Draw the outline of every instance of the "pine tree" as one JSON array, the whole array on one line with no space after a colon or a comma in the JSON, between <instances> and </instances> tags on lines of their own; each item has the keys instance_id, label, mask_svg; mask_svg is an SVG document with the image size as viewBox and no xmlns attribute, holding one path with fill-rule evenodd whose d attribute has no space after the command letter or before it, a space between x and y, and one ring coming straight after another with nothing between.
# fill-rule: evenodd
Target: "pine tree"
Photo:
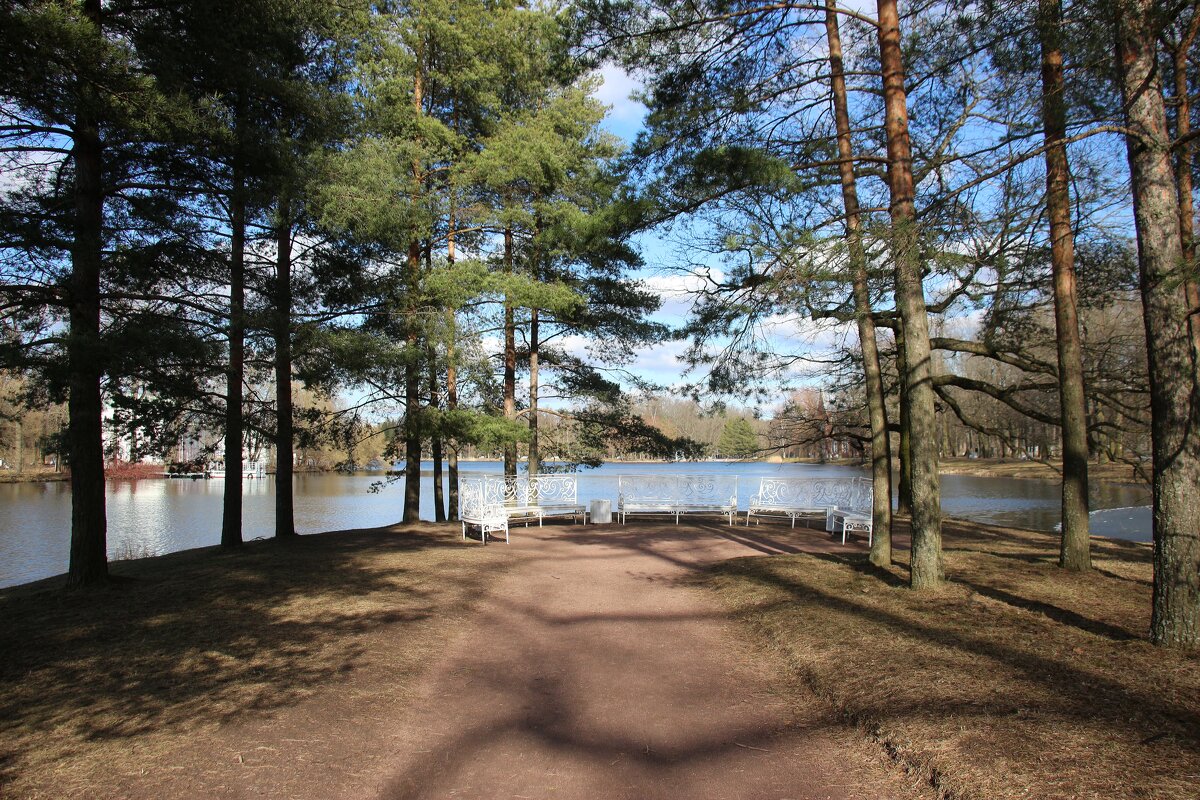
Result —
<instances>
[{"instance_id":1,"label":"pine tree","mask_svg":"<svg viewBox=\"0 0 1200 800\"><path fill-rule=\"evenodd\" d=\"M51 397L66 395L69 409L68 454L72 476L71 553L68 580L74 586L103 582L107 578L101 382L106 376L116 392L135 366L148 383L164 376L159 365L175 360L168 350L189 337L179 322L181 306L159 290L192 259L194 239L178 227L179 194L163 190L176 142L192 128L193 109L162 93L143 55L143 36L152 13L133 3L88 1L81 3L5 4L0 10L0 47L8 64L0 80L4 104L5 191L0 222L5 228L3 293L27 337L5 351L5 363L37 368ZM67 325L61 334L52 325L59 319Z\"/></svg>"},{"instance_id":2,"label":"pine tree","mask_svg":"<svg viewBox=\"0 0 1200 800\"><path fill-rule=\"evenodd\" d=\"M1161 23L1154 4L1145 0L1115 0L1117 59L1127 127L1132 131L1126 138L1132 183L1150 376L1153 452L1154 576L1151 637L1156 644L1193 649L1200 641L1200 405L1194 401L1200 389L1200 369L1193 346L1187 288L1188 275L1180 273L1184 262L1175 176L1157 61L1156 26Z\"/></svg>"},{"instance_id":3,"label":"pine tree","mask_svg":"<svg viewBox=\"0 0 1200 800\"><path fill-rule=\"evenodd\" d=\"M729 459L745 459L755 457L760 451L759 437L748 420L741 417L733 417L726 422L717 445L718 452L721 457Z\"/></svg>"}]
</instances>

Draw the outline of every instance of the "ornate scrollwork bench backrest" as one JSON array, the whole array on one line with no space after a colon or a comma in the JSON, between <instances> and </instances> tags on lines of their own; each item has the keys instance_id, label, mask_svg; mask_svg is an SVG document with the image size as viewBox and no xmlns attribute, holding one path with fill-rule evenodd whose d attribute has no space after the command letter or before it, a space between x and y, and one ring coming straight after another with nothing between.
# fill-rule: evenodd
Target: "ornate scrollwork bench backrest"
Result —
<instances>
[{"instance_id":1,"label":"ornate scrollwork bench backrest","mask_svg":"<svg viewBox=\"0 0 1200 800\"><path fill-rule=\"evenodd\" d=\"M717 506L736 505L738 479L736 475L657 475L620 475L618 481L621 499L624 504L674 506Z\"/></svg>"},{"instance_id":2,"label":"ornate scrollwork bench backrest","mask_svg":"<svg viewBox=\"0 0 1200 800\"><path fill-rule=\"evenodd\" d=\"M678 497L680 502L685 505L708 506L725 506L732 504L736 508L738 479L737 475L680 475L678 479Z\"/></svg>"},{"instance_id":3,"label":"ornate scrollwork bench backrest","mask_svg":"<svg viewBox=\"0 0 1200 800\"><path fill-rule=\"evenodd\" d=\"M761 478L758 494L751 505L759 508L800 509L857 508L862 501L864 478L819 478L779 477L781 478ZM866 481L867 507L870 507L870 482Z\"/></svg>"},{"instance_id":4,"label":"ornate scrollwork bench backrest","mask_svg":"<svg viewBox=\"0 0 1200 800\"><path fill-rule=\"evenodd\" d=\"M550 473L530 476L526 479L527 485L527 499L530 504L542 506L577 506L578 488L577 476L570 474Z\"/></svg>"},{"instance_id":5,"label":"ornate scrollwork bench backrest","mask_svg":"<svg viewBox=\"0 0 1200 800\"><path fill-rule=\"evenodd\" d=\"M480 487L471 489L473 503L492 504L508 508L524 508L538 506L577 505L577 476L569 474L546 474L511 478L503 475L488 475L462 479L460 492L466 492L468 487ZM462 506L465 514L465 500Z\"/></svg>"},{"instance_id":6,"label":"ornate scrollwork bench backrest","mask_svg":"<svg viewBox=\"0 0 1200 800\"><path fill-rule=\"evenodd\" d=\"M469 478L460 480L459 496L460 506L460 516L465 520L474 520L489 519L503 514L504 496L504 483L485 478Z\"/></svg>"}]
</instances>

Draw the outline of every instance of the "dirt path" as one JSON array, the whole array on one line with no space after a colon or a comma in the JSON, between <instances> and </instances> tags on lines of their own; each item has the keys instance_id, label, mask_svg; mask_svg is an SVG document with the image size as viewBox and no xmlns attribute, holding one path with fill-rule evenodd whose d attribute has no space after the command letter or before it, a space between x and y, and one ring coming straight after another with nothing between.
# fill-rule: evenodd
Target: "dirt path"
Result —
<instances>
[{"instance_id":1,"label":"dirt path","mask_svg":"<svg viewBox=\"0 0 1200 800\"><path fill-rule=\"evenodd\" d=\"M829 547L823 533L797 533L775 526L730 529L719 524L554 527L515 529L511 545L495 544L514 562L420 680L415 699L397 704L387 693L386 651L404 644L381 638L375 666L350 676L338 697L316 697L288 711L225 728L217 754L179 751L170 792L159 781L130 780L116 794L138 796L155 787L161 796L320 798L588 798L712 798L912 798L901 776L855 732L832 720L817 700L802 709L780 690L786 680L770 655L747 646L710 596L684 580L698 566L716 559Z\"/></svg>"},{"instance_id":2,"label":"dirt path","mask_svg":"<svg viewBox=\"0 0 1200 800\"><path fill-rule=\"evenodd\" d=\"M569 527L517 530L510 548L520 563L493 591L472 627L457 640L433 670L381 792L384 798L476 797L481 798L882 798L896 789L882 767L846 751L863 745L843 730L829 727L817 708L797 715L775 691L781 680L761 657L742 646L721 613L702 592L680 585L680 579L702 562L779 548L794 549L789 536L745 538L743 527L732 536L718 526L673 526L573 529Z\"/></svg>"}]
</instances>

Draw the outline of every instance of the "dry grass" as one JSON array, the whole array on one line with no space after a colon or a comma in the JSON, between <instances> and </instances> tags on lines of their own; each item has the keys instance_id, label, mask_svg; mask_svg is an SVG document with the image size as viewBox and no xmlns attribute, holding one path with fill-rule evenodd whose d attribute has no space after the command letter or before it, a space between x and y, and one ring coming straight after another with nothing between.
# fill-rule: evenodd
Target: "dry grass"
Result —
<instances>
[{"instance_id":1,"label":"dry grass","mask_svg":"<svg viewBox=\"0 0 1200 800\"><path fill-rule=\"evenodd\" d=\"M955 474L985 477L1010 477L1057 481L1061 480L1061 463L1014 459L983 459L949 458L940 461L939 467L942 474ZM1131 464L1111 462L1088 464L1088 480L1112 483L1129 483L1145 485L1145 481L1138 477Z\"/></svg>"},{"instance_id":2,"label":"dry grass","mask_svg":"<svg viewBox=\"0 0 1200 800\"><path fill-rule=\"evenodd\" d=\"M0 796L101 796L133 758L146 763L165 753L184 750L234 720L261 718L310 698L358 696L363 704L398 701L447 632L496 573L501 549L460 543L456 527L428 525L308 536L287 542L251 542L234 554L213 548L111 565L117 581L102 589L71 594L44 584L0 591Z\"/></svg>"},{"instance_id":3,"label":"dry grass","mask_svg":"<svg viewBox=\"0 0 1200 800\"><path fill-rule=\"evenodd\" d=\"M1151 647L1143 635L1148 626L1150 586L1149 546L1096 540L1094 550L1097 569L1089 575L1068 575L1055 567L1056 540L1047 535L954 522L946 528L946 567L953 581L941 592L917 594L907 590L905 569L876 570L861 556L800 555L730 561L704 578L755 632L788 660L807 685L864 728L906 766L926 776L947 798L1200 798L1200 657Z\"/></svg>"}]
</instances>

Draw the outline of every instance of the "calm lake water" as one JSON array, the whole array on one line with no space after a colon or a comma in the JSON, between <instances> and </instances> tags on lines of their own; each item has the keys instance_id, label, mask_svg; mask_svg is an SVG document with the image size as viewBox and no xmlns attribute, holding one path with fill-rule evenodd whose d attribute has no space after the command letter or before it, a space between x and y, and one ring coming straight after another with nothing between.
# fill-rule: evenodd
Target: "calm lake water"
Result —
<instances>
[{"instance_id":1,"label":"calm lake water","mask_svg":"<svg viewBox=\"0 0 1200 800\"><path fill-rule=\"evenodd\" d=\"M219 543L223 480L142 480L108 482L107 495L109 555L114 558L160 554ZM0 484L0 588L65 573L69 552L70 484L60 483ZM295 477L295 523L300 534L392 524L401 517L403 481L370 491L384 480L380 474L303 474ZM1049 531L1059 523L1059 491L1057 483L1024 479L942 476L942 505L945 514L991 523ZM596 498L611 499L616 507L617 476L655 473L736 474L739 479L739 499L743 508L757 489L759 476L833 477L866 474L858 468L826 465L705 462L682 464L610 464L580 473L579 500L585 504ZM1150 537L1149 491L1140 486L1092 485L1093 534L1148 541ZM248 540L273 535L274 478L244 481L243 537ZM433 519L432 478L427 465L422 484L422 518ZM502 472L499 462L463 462L461 474Z\"/></svg>"}]
</instances>

